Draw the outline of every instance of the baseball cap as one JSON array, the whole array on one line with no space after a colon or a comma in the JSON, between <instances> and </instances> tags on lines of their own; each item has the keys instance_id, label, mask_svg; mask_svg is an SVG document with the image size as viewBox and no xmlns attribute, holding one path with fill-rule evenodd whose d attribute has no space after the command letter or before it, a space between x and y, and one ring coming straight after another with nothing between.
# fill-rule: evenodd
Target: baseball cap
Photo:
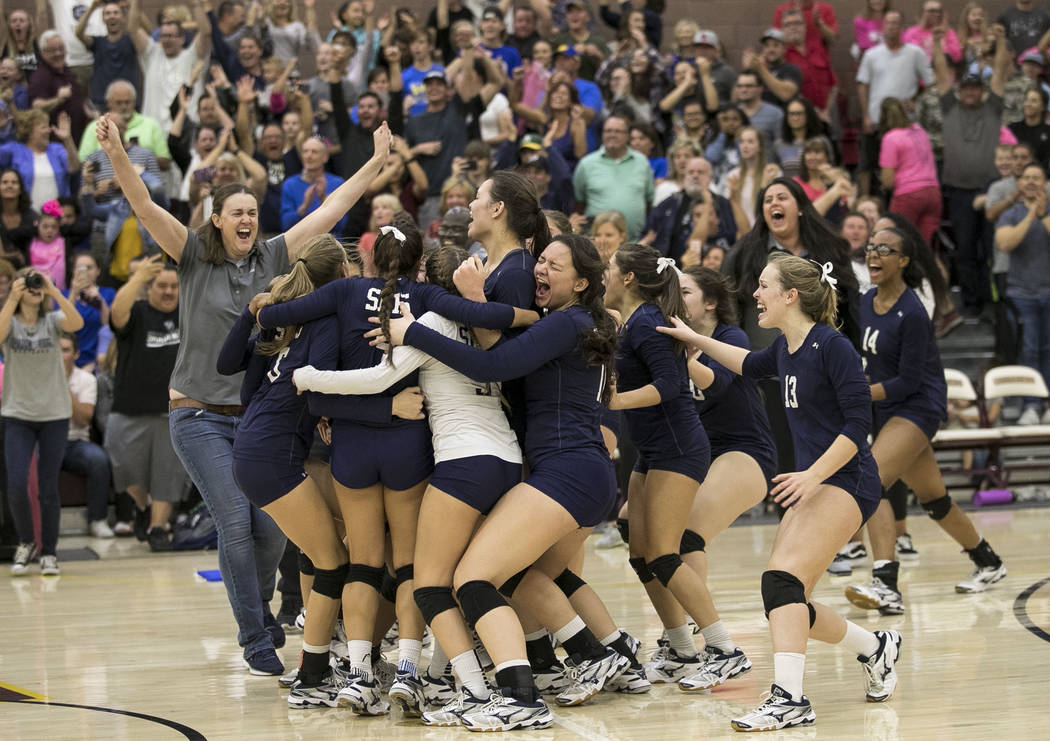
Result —
<instances>
[{"instance_id":1,"label":"baseball cap","mask_svg":"<svg viewBox=\"0 0 1050 741\"><path fill-rule=\"evenodd\" d=\"M1041 65L1045 65L1045 59L1041 53L1036 49L1029 49L1022 54L1019 59L1019 63L1028 62L1035 63Z\"/></svg>"},{"instance_id":2,"label":"baseball cap","mask_svg":"<svg viewBox=\"0 0 1050 741\"><path fill-rule=\"evenodd\" d=\"M975 74L966 74L961 79L959 83L959 87L968 86L978 86L983 88L983 82L980 76Z\"/></svg>"},{"instance_id":3,"label":"baseball cap","mask_svg":"<svg viewBox=\"0 0 1050 741\"><path fill-rule=\"evenodd\" d=\"M518 148L539 151L544 149L541 135L534 133L528 133L523 136L519 142Z\"/></svg>"},{"instance_id":4,"label":"baseball cap","mask_svg":"<svg viewBox=\"0 0 1050 741\"><path fill-rule=\"evenodd\" d=\"M554 54L556 56L560 54L570 58L578 58L578 53L574 47L566 44L561 44L555 49Z\"/></svg>"},{"instance_id":5,"label":"baseball cap","mask_svg":"<svg viewBox=\"0 0 1050 741\"><path fill-rule=\"evenodd\" d=\"M763 34L760 39L760 43L768 39L776 40L781 42L785 42L785 37L782 31L776 28L768 28Z\"/></svg>"},{"instance_id":6,"label":"baseball cap","mask_svg":"<svg viewBox=\"0 0 1050 741\"><path fill-rule=\"evenodd\" d=\"M423 78L424 83L430 80L439 80L447 85L448 83L447 78L443 70L433 69L425 74Z\"/></svg>"},{"instance_id":7,"label":"baseball cap","mask_svg":"<svg viewBox=\"0 0 1050 741\"><path fill-rule=\"evenodd\" d=\"M487 6L482 12L481 18L484 20L493 17L499 20L503 21L503 16L497 6Z\"/></svg>"},{"instance_id":8,"label":"baseball cap","mask_svg":"<svg viewBox=\"0 0 1050 741\"><path fill-rule=\"evenodd\" d=\"M458 227L462 228L468 226L471 222L471 218L469 210L465 207L461 206L458 206L448 209L443 217L441 226L454 228Z\"/></svg>"},{"instance_id":9,"label":"baseball cap","mask_svg":"<svg viewBox=\"0 0 1050 741\"><path fill-rule=\"evenodd\" d=\"M693 41L693 45L706 45L714 47L719 47L719 39L717 35L714 31L704 29L700 29L694 34Z\"/></svg>"}]
</instances>

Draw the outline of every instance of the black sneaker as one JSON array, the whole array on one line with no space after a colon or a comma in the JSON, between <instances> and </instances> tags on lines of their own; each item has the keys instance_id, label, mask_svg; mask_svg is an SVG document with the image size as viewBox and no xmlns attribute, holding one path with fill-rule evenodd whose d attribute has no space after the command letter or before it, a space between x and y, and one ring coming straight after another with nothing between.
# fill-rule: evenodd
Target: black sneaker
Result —
<instances>
[{"instance_id":1,"label":"black sneaker","mask_svg":"<svg viewBox=\"0 0 1050 741\"><path fill-rule=\"evenodd\" d=\"M250 673L257 676L280 676L285 673L285 669L274 649L263 649L248 657L243 660Z\"/></svg>"},{"instance_id":2,"label":"black sneaker","mask_svg":"<svg viewBox=\"0 0 1050 741\"><path fill-rule=\"evenodd\" d=\"M165 528L158 526L154 526L148 530L147 538L151 552L160 552L171 551L173 547L171 534Z\"/></svg>"},{"instance_id":3,"label":"black sneaker","mask_svg":"<svg viewBox=\"0 0 1050 741\"><path fill-rule=\"evenodd\" d=\"M133 532L138 541L143 542L148 541L150 530L149 525L151 514L151 509L148 505L146 509L139 509L136 505L133 524Z\"/></svg>"}]
</instances>

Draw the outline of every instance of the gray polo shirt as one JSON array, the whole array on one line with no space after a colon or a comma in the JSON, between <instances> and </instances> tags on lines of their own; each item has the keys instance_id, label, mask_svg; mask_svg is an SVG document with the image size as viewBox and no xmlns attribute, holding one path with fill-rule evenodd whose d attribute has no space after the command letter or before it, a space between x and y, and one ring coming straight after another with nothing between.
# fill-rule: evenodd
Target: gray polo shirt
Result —
<instances>
[{"instance_id":1,"label":"gray polo shirt","mask_svg":"<svg viewBox=\"0 0 1050 741\"><path fill-rule=\"evenodd\" d=\"M228 333L243 310L256 294L267 290L271 279L288 271L289 264L284 234L256 244L247 256L236 263L228 258L219 266L199 260L205 246L192 230L188 235L178 266L180 289L179 351L170 382L170 388L200 402L219 405L240 405L240 388L243 374L224 376L216 371L217 358Z\"/></svg>"},{"instance_id":2,"label":"gray polo shirt","mask_svg":"<svg viewBox=\"0 0 1050 741\"><path fill-rule=\"evenodd\" d=\"M999 142L1003 101L1000 96L990 93L982 104L975 108L963 108L952 90L940 97L944 121L943 131L944 149L944 159L942 181L944 185L961 189L980 190L999 177L994 165L994 152Z\"/></svg>"},{"instance_id":3,"label":"gray polo shirt","mask_svg":"<svg viewBox=\"0 0 1050 741\"><path fill-rule=\"evenodd\" d=\"M1041 220L1035 219L1020 243L1009 253L1010 257L1007 288L1007 295L1016 298L1042 298L1050 295L1050 236ZM1016 226L1026 218L1029 208L1023 203L1016 203L1003 213L996 224L996 228L1007 226Z\"/></svg>"},{"instance_id":4,"label":"gray polo shirt","mask_svg":"<svg viewBox=\"0 0 1050 741\"><path fill-rule=\"evenodd\" d=\"M39 317L34 326L27 326L17 314L12 318L8 335L2 345L4 357L2 407L1 416L27 421L44 422L71 418L72 406L68 383L63 364L59 340L64 313L60 311L52 311Z\"/></svg>"}]
</instances>

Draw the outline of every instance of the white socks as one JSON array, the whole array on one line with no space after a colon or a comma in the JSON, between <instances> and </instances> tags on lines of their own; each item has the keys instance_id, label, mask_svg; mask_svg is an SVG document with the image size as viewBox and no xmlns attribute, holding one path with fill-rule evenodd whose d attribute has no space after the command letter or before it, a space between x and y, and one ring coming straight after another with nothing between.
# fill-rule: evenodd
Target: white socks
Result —
<instances>
[{"instance_id":1,"label":"white socks","mask_svg":"<svg viewBox=\"0 0 1050 741\"><path fill-rule=\"evenodd\" d=\"M701 629L707 646L712 646L726 653L732 653L736 647L723 623L720 619Z\"/></svg>"},{"instance_id":2,"label":"white socks","mask_svg":"<svg viewBox=\"0 0 1050 741\"><path fill-rule=\"evenodd\" d=\"M467 687L475 697L484 698L487 689L485 679L476 655L472 649L450 659L454 673L462 686Z\"/></svg>"},{"instance_id":3,"label":"white socks","mask_svg":"<svg viewBox=\"0 0 1050 741\"><path fill-rule=\"evenodd\" d=\"M792 700L801 700L803 693L803 678L805 666L805 654L786 652L778 652L773 655L774 663L774 682L791 695Z\"/></svg>"},{"instance_id":4,"label":"white socks","mask_svg":"<svg viewBox=\"0 0 1050 741\"><path fill-rule=\"evenodd\" d=\"M609 646L621 637L621 631L618 629L612 633L605 637L600 639L600 643L604 646Z\"/></svg>"},{"instance_id":5,"label":"white socks","mask_svg":"<svg viewBox=\"0 0 1050 741\"><path fill-rule=\"evenodd\" d=\"M437 678L444 674L449 665L449 660L439 642L434 637L432 656L427 671L428 675L434 678Z\"/></svg>"},{"instance_id":6,"label":"white socks","mask_svg":"<svg viewBox=\"0 0 1050 741\"><path fill-rule=\"evenodd\" d=\"M692 635L692 631L688 623L681 626L673 628L666 628L665 631L671 647L675 652L681 656L691 657L697 655L697 650Z\"/></svg>"},{"instance_id":7,"label":"white socks","mask_svg":"<svg viewBox=\"0 0 1050 741\"><path fill-rule=\"evenodd\" d=\"M398 663L397 667L398 671L406 671L415 676L417 676L422 649L422 641L411 639L398 639Z\"/></svg>"},{"instance_id":8,"label":"white socks","mask_svg":"<svg viewBox=\"0 0 1050 741\"><path fill-rule=\"evenodd\" d=\"M371 676L372 670L371 655L372 649L372 645L371 641L365 640L351 640L347 642L348 652L348 657L352 669Z\"/></svg>"},{"instance_id":9,"label":"white socks","mask_svg":"<svg viewBox=\"0 0 1050 741\"><path fill-rule=\"evenodd\" d=\"M554 636L558 643L564 645L566 641L574 636L581 631L586 629L586 625L582 618L577 615L567 624L561 628L554 632Z\"/></svg>"},{"instance_id":10,"label":"white socks","mask_svg":"<svg viewBox=\"0 0 1050 741\"><path fill-rule=\"evenodd\" d=\"M880 644L878 638L871 632L849 621L846 621L846 633L840 644L860 657L869 658L877 652Z\"/></svg>"}]
</instances>

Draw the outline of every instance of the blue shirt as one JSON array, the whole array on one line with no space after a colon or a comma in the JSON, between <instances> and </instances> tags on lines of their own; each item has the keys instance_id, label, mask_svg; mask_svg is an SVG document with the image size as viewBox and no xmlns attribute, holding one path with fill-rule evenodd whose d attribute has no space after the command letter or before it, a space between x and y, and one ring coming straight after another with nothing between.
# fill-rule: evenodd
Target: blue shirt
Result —
<instances>
[{"instance_id":1,"label":"blue shirt","mask_svg":"<svg viewBox=\"0 0 1050 741\"><path fill-rule=\"evenodd\" d=\"M75 362L76 366L83 366L96 361L98 352L98 343L99 333L102 327L100 309L85 303L78 297L72 297L75 306L84 321L83 327L76 332L77 342L80 352ZM98 290L101 297L107 305L111 305L115 297L115 289L99 286ZM63 295L70 299L69 290L63 290Z\"/></svg>"},{"instance_id":2,"label":"blue shirt","mask_svg":"<svg viewBox=\"0 0 1050 741\"><path fill-rule=\"evenodd\" d=\"M107 36L91 36L92 46L91 51L94 57L93 70L90 85L90 100L101 110L105 110L105 95L108 85L119 78L130 82L139 93L138 97L141 101L142 86L139 77L139 66L137 52L129 34L125 32L116 42L110 42Z\"/></svg>"},{"instance_id":3,"label":"blue shirt","mask_svg":"<svg viewBox=\"0 0 1050 741\"><path fill-rule=\"evenodd\" d=\"M537 261L528 250L521 248L508 252L496 267L484 280L484 292L487 300L527 309L533 307L535 296L534 268Z\"/></svg>"},{"instance_id":4,"label":"blue shirt","mask_svg":"<svg viewBox=\"0 0 1050 741\"><path fill-rule=\"evenodd\" d=\"M484 44L479 45L491 53L492 58L500 64L505 74L509 77L517 67L521 66L522 62L521 57L517 50L510 46L505 45L498 47L490 47Z\"/></svg>"},{"instance_id":5,"label":"blue shirt","mask_svg":"<svg viewBox=\"0 0 1050 741\"><path fill-rule=\"evenodd\" d=\"M311 184L303 179L301 173L285 179L281 189L281 231L287 231L304 217L318 208L322 204L316 194L304 213L300 215L298 211ZM344 182L342 178L325 171L326 189L326 195L330 194ZM329 231L338 238L342 237L347 221L347 214L342 217Z\"/></svg>"},{"instance_id":6,"label":"blue shirt","mask_svg":"<svg viewBox=\"0 0 1050 741\"><path fill-rule=\"evenodd\" d=\"M21 176L27 193L31 193L34 179L34 153L25 145L16 141L0 144L0 167L11 167L17 170ZM56 185L60 197L67 197L71 195L69 180L68 155L64 146L55 142L49 142L46 148L45 153L54 173Z\"/></svg>"},{"instance_id":7,"label":"blue shirt","mask_svg":"<svg viewBox=\"0 0 1050 741\"><path fill-rule=\"evenodd\" d=\"M427 106L427 101L425 93L425 85L422 80L426 74L433 70L444 71L444 66L434 63L425 70L420 70L413 65L403 70L401 74L403 90L405 95L411 95L415 101L408 111L408 115L413 116L425 113ZM356 118L352 116L352 120L358 122Z\"/></svg>"}]
</instances>

